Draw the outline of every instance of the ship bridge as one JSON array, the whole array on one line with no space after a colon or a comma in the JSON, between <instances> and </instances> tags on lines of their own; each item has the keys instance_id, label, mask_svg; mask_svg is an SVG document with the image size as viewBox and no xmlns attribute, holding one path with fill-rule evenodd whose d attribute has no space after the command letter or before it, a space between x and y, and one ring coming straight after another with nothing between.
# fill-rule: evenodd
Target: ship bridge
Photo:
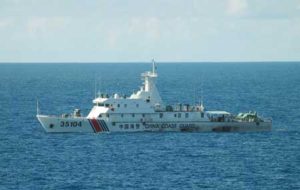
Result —
<instances>
[{"instance_id":1,"label":"ship bridge","mask_svg":"<svg viewBox=\"0 0 300 190\"><path fill-rule=\"evenodd\" d=\"M153 105L158 105L162 107L163 107L163 103L156 86L156 79L158 76L157 71L156 73L156 68L154 60L152 60L152 71L148 71L144 73L141 74L142 79L144 82L144 86L141 87L140 90L130 96L130 99L141 99L146 101Z\"/></svg>"},{"instance_id":2,"label":"ship bridge","mask_svg":"<svg viewBox=\"0 0 300 190\"><path fill-rule=\"evenodd\" d=\"M164 106L155 83L158 76L156 70L155 62L152 59L152 71L148 71L141 74L144 85L140 89L140 90L135 93L133 93L130 97L122 96L115 94L112 96L102 94L98 97L93 100L94 106L90 113L88 117L98 117L99 114L104 113L153 113L157 110L163 110Z\"/></svg>"}]
</instances>

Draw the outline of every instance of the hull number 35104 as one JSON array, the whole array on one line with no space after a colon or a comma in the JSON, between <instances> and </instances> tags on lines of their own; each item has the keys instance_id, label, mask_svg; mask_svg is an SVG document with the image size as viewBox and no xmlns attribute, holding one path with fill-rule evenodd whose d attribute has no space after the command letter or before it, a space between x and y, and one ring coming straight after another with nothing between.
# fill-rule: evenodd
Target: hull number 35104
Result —
<instances>
[{"instance_id":1,"label":"hull number 35104","mask_svg":"<svg viewBox=\"0 0 300 190\"><path fill-rule=\"evenodd\" d=\"M81 127L82 125L81 121L77 122L78 121L61 121L60 124L61 127Z\"/></svg>"}]
</instances>

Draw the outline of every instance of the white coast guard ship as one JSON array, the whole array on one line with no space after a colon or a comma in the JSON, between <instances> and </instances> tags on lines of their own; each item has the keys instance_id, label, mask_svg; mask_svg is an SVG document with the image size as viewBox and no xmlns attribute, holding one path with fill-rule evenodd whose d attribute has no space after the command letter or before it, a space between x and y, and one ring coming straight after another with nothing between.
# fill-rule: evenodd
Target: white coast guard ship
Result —
<instances>
[{"instance_id":1,"label":"white coast guard ship","mask_svg":"<svg viewBox=\"0 0 300 190\"><path fill-rule=\"evenodd\" d=\"M131 132L154 131L160 132L165 131L183 131L208 132L212 131L217 132L233 132L256 131L271 131L272 123L271 119L265 119L258 116L256 112L240 113L237 116L225 111L206 111L202 103L198 105L179 104L174 106L164 104L155 85L155 81L158 76L156 70L155 64L153 60L153 66L152 70L141 74L144 81L143 85L140 90L128 97L122 96L115 94L111 96L102 94L93 100L93 107L89 114L85 117L82 116L79 109L75 109L73 114L64 114L60 116L53 116L37 114L37 118L43 127L47 132L89 132L93 133L112 132Z\"/></svg>"}]
</instances>

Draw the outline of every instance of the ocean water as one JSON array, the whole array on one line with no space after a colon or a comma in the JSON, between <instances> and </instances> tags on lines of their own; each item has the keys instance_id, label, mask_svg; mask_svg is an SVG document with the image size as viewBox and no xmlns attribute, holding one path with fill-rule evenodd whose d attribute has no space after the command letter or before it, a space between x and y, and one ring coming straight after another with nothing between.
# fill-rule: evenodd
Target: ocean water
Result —
<instances>
[{"instance_id":1,"label":"ocean water","mask_svg":"<svg viewBox=\"0 0 300 190\"><path fill-rule=\"evenodd\" d=\"M98 90L109 93L130 94L141 85L140 73L152 68L150 64L126 64L0 64L0 189L282 189L300 189L300 63L206 63L196 64L182 63L158 64L159 77L157 83L163 99L167 104L198 102L202 93L205 106L210 110L226 110L234 113L256 110L260 115L273 118L273 130L269 132L245 133L149 133L73 134L46 134L35 117L36 111L36 98L40 100L40 109L43 114L59 114L71 111L75 108L81 108L84 114L89 113L94 95L95 77L98 82Z\"/></svg>"}]
</instances>

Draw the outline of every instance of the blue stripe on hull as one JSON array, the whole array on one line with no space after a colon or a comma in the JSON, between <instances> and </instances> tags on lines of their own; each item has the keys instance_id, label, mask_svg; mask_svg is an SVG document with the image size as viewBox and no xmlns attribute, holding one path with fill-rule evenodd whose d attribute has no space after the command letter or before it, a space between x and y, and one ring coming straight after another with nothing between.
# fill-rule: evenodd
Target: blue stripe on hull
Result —
<instances>
[{"instance_id":1,"label":"blue stripe on hull","mask_svg":"<svg viewBox=\"0 0 300 190\"><path fill-rule=\"evenodd\" d=\"M99 120L96 120L102 130L102 131L106 131L106 130L103 126Z\"/></svg>"},{"instance_id":2,"label":"blue stripe on hull","mask_svg":"<svg viewBox=\"0 0 300 190\"><path fill-rule=\"evenodd\" d=\"M104 120L100 120L100 121L106 130L107 131L109 131L109 129L106 124Z\"/></svg>"}]
</instances>

